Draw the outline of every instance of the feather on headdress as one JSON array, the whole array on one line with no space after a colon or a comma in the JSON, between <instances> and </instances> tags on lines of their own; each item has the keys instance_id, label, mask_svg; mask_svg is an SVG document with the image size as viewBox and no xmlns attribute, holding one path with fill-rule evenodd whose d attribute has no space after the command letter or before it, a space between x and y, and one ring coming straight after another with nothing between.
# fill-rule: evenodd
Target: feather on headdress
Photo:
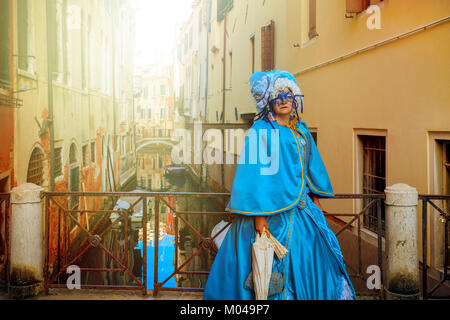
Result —
<instances>
[{"instance_id":1,"label":"feather on headdress","mask_svg":"<svg viewBox=\"0 0 450 320\"><path fill-rule=\"evenodd\" d=\"M300 101L301 109L301 113L303 113L303 97L295 79L288 71L271 70L273 71L263 72L259 71L252 74L249 80L252 95L255 100L258 113L256 119L262 119L269 122L273 116L273 111L270 105L270 101L278 95L279 91L286 87L289 88L296 97L293 104L298 119L300 119L297 110Z\"/></svg>"}]
</instances>

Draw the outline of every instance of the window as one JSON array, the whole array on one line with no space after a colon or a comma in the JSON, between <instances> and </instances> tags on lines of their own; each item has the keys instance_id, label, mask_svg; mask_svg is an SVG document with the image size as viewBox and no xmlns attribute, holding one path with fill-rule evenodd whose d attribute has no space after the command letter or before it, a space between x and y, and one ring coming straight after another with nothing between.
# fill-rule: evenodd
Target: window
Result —
<instances>
[{"instance_id":1,"label":"window","mask_svg":"<svg viewBox=\"0 0 450 320\"><path fill-rule=\"evenodd\" d=\"M450 141L448 141L444 143L444 159L443 164L445 169L444 180L444 191L446 195L450 195ZM448 203L447 206L450 206L450 203ZM448 211L449 207L447 207L447 213Z\"/></svg>"},{"instance_id":2,"label":"window","mask_svg":"<svg viewBox=\"0 0 450 320\"><path fill-rule=\"evenodd\" d=\"M35 148L32 153L29 161L27 175L27 182L36 184L37 185L42 186L43 182L44 182L43 173L44 166L43 162L44 160L44 154L39 148Z\"/></svg>"},{"instance_id":3,"label":"window","mask_svg":"<svg viewBox=\"0 0 450 320\"><path fill-rule=\"evenodd\" d=\"M232 72L233 60L232 58L233 56L231 51L229 54L229 82L228 87L231 88L232 86Z\"/></svg>"},{"instance_id":4,"label":"window","mask_svg":"<svg viewBox=\"0 0 450 320\"><path fill-rule=\"evenodd\" d=\"M206 15L206 20L207 28L207 32L210 32L211 30L211 9L212 5L211 1L209 1L207 2Z\"/></svg>"},{"instance_id":5,"label":"window","mask_svg":"<svg viewBox=\"0 0 450 320\"><path fill-rule=\"evenodd\" d=\"M67 0L63 0L62 4L61 19L61 38L60 36L61 43L60 48L61 46L62 60L62 69L60 69L61 72L65 83L67 83L68 79L68 70L69 58L68 41L69 37L68 34L68 2Z\"/></svg>"},{"instance_id":6,"label":"window","mask_svg":"<svg viewBox=\"0 0 450 320\"><path fill-rule=\"evenodd\" d=\"M59 147L54 149L55 157L54 164L55 168L54 173L56 178L57 177L63 175L62 164L62 147Z\"/></svg>"},{"instance_id":7,"label":"window","mask_svg":"<svg viewBox=\"0 0 450 320\"><path fill-rule=\"evenodd\" d=\"M83 167L84 167L88 166L89 162L89 156L88 149L88 145L83 145L82 148L82 163Z\"/></svg>"},{"instance_id":8,"label":"window","mask_svg":"<svg viewBox=\"0 0 450 320\"><path fill-rule=\"evenodd\" d=\"M87 86L87 79L86 74L87 76L86 49L86 35L85 18L85 14L83 9L81 9L80 16L81 16L80 20L81 20L80 28L81 28L80 34L81 40L81 56L80 54L81 60L81 81L82 89L85 89Z\"/></svg>"},{"instance_id":9,"label":"window","mask_svg":"<svg viewBox=\"0 0 450 320\"><path fill-rule=\"evenodd\" d=\"M24 70L28 70L28 55L29 47L28 49L29 27L29 23L28 0L18 0L17 4L18 34L18 64L20 69Z\"/></svg>"},{"instance_id":10,"label":"window","mask_svg":"<svg viewBox=\"0 0 450 320\"><path fill-rule=\"evenodd\" d=\"M317 132L313 131L310 131L314 141L316 145L317 147L318 145Z\"/></svg>"},{"instance_id":11,"label":"window","mask_svg":"<svg viewBox=\"0 0 450 320\"><path fill-rule=\"evenodd\" d=\"M69 164L76 164L77 162L77 152L75 144L72 144L70 148L69 155Z\"/></svg>"},{"instance_id":12,"label":"window","mask_svg":"<svg viewBox=\"0 0 450 320\"><path fill-rule=\"evenodd\" d=\"M360 135L359 138L361 142L363 151L362 158L362 194L383 194L386 187L386 136L380 136ZM365 213L363 222L365 227L372 231L376 232L378 231L377 208L374 204ZM382 205L381 215L383 232L384 232L384 225L385 215L384 208ZM363 199L363 207L369 204L370 199Z\"/></svg>"},{"instance_id":13,"label":"window","mask_svg":"<svg viewBox=\"0 0 450 320\"><path fill-rule=\"evenodd\" d=\"M92 88L97 88L97 73L95 72L96 60L96 49L95 42L93 21L92 16L88 14L88 44L89 50L88 48L89 55L88 53L89 59L89 86Z\"/></svg>"},{"instance_id":14,"label":"window","mask_svg":"<svg viewBox=\"0 0 450 320\"><path fill-rule=\"evenodd\" d=\"M309 0L309 34L308 32L309 39L313 39L314 37L318 36L318 33L316 31L316 0Z\"/></svg>"},{"instance_id":15,"label":"window","mask_svg":"<svg viewBox=\"0 0 450 320\"><path fill-rule=\"evenodd\" d=\"M76 144L72 143L69 150L69 192L79 192L79 186L80 182L79 177L79 168L77 151ZM70 196L68 205L70 210L79 210L79 196ZM78 212L74 214L78 221L80 221L80 213ZM71 230L77 225L71 219Z\"/></svg>"},{"instance_id":16,"label":"window","mask_svg":"<svg viewBox=\"0 0 450 320\"><path fill-rule=\"evenodd\" d=\"M151 120L151 108L148 108L148 119Z\"/></svg>"},{"instance_id":17,"label":"window","mask_svg":"<svg viewBox=\"0 0 450 320\"><path fill-rule=\"evenodd\" d=\"M233 0L217 0L217 22L221 22L224 18L224 15L228 12L233 8Z\"/></svg>"},{"instance_id":18,"label":"window","mask_svg":"<svg viewBox=\"0 0 450 320\"><path fill-rule=\"evenodd\" d=\"M166 90L165 85L160 85L160 95L163 96L166 94Z\"/></svg>"},{"instance_id":19,"label":"window","mask_svg":"<svg viewBox=\"0 0 450 320\"><path fill-rule=\"evenodd\" d=\"M446 141L444 142L443 143L443 162L442 160L443 166L443 194L446 195L450 195L450 141ZM450 200L446 200L448 201L444 201L443 207L443 211L447 213L450 212ZM450 239L450 224L446 224L447 226L447 239ZM450 256L447 256L447 265L450 265ZM447 242L447 246L449 246L449 242Z\"/></svg>"},{"instance_id":20,"label":"window","mask_svg":"<svg viewBox=\"0 0 450 320\"><path fill-rule=\"evenodd\" d=\"M429 139L427 144L428 154L428 181L429 189L427 193L437 195L450 195L450 131L429 131L428 134ZM445 255L445 249L450 247L450 225L443 223L442 217L439 211L428 204L429 224L429 231L433 236L430 240L430 253L431 251L430 262L431 266L442 271L445 263L450 264L450 259L449 255ZM448 214L450 210L450 201L443 199L432 201L437 208Z\"/></svg>"},{"instance_id":21,"label":"window","mask_svg":"<svg viewBox=\"0 0 450 320\"><path fill-rule=\"evenodd\" d=\"M0 84L4 84L9 85L10 81L10 35L10 31L9 27L10 23L9 10L9 0L0 0Z\"/></svg>"},{"instance_id":22,"label":"window","mask_svg":"<svg viewBox=\"0 0 450 320\"><path fill-rule=\"evenodd\" d=\"M152 179L150 178L148 178L148 189L151 190L152 188Z\"/></svg>"},{"instance_id":23,"label":"window","mask_svg":"<svg viewBox=\"0 0 450 320\"><path fill-rule=\"evenodd\" d=\"M252 75L255 71L255 38L253 35L250 39L250 47L251 59L250 63L251 67L251 73Z\"/></svg>"},{"instance_id":24,"label":"window","mask_svg":"<svg viewBox=\"0 0 450 320\"><path fill-rule=\"evenodd\" d=\"M91 162L95 163L96 155L96 142L91 142Z\"/></svg>"},{"instance_id":25,"label":"window","mask_svg":"<svg viewBox=\"0 0 450 320\"><path fill-rule=\"evenodd\" d=\"M268 71L274 69L274 41L276 40L274 39L275 31L274 33L275 24L272 20L270 24L261 28L261 68L263 72Z\"/></svg>"}]
</instances>

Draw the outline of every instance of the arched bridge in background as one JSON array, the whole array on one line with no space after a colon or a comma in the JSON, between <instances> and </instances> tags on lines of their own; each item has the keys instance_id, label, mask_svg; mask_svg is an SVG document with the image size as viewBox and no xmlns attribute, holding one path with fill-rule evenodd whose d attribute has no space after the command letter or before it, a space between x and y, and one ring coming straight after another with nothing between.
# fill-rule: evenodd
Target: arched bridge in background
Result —
<instances>
[{"instance_id":1,"label":"arched bridge in background","mask_svg":"<svg viewBox=\"0 0 450 320\"><path fill-rule=\"evenodd\" d=\"M147 138L143 138L136 141L136 151L139 151L146 147L159 144L165 145L172 148L176 145L176 141L174 141L169 137L145 137Z\"/></svg>"}]
</instances>

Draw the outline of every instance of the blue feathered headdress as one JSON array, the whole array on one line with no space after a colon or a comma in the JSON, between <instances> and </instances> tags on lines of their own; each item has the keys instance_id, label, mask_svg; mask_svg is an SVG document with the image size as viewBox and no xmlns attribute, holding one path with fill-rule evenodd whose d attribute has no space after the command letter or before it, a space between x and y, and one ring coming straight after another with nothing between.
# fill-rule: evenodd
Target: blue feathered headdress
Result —
<instances>
[{"instance_id":1,"label":"blue feathered headdress","mask_svg":"<svg viewBox=\"0 0 450 320\"><path fill-rule=\"evenodd\" d=\"M303 113L303 104L302 95L295 78L288 71L271 70L273 71L263 72L259 71L252 74L249 80L251 88L251 93L255 100L257 109L258 110L257 119L263 119L269 122L269 114L273 115L273 111L270 106L270 101L275 98L279 90L285 87L290 88L294 95L300 99L301 109L301 113ZM294 108L299 119L297 112L298 104L297 98L294 101Z\"/></svg>"}]
</instances>

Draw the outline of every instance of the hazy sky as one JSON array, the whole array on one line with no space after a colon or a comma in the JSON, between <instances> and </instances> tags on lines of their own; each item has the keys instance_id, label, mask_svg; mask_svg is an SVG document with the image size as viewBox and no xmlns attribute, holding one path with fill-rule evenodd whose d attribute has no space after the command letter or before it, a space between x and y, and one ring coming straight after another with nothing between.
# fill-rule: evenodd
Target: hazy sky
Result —
<instances>
[{"instance_id":1,"label":"hazy sky","mask_svg":"<svg viewBox=\"0 0 450 320\"><path fill-rule=\"evenodd\" d=\"M190 17L192 0L136 0L137 9L136 22L136 27L137 63L142 64L146 64L153 61L159 57L169 55L175 43L177 30L180 25Z\"/></svg>"}]
</instances>

